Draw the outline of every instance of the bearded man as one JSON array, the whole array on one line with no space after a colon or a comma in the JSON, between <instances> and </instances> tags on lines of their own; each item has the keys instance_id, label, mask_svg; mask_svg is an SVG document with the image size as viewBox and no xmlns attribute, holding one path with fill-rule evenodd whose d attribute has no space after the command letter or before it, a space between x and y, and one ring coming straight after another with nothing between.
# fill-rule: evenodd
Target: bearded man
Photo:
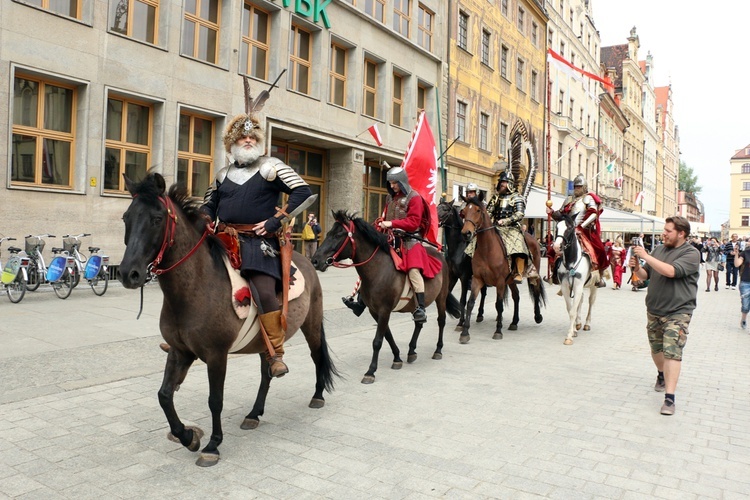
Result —
<instances>
[{"instance_id":1,"label":"bearded man","mask_svg":"<svg viewBox=\"0 0 750 500\"><path fill-rule=\"evenodd\" d=\"M240 114L233 119L226 128L223 138L225 149L230 155L230 165L219 171L214 182L207 191L202 209L212 221L218 221L217 230L228 227L236 230L240 240L241 264L241 275L253 285L256 300L262 313L259 317L276 355L272 357L268 352L266 357L270 367L269 372L272 377L281 377L289 371L283 360L285 334L281 320L281 308L276 295L280 291L282 273L279 255L280 246L277 234L282 225L281 218L285 215L276 208L282 192L288 195L287 213L292 212L312 194L310 188L292 168L276 158L265 156L265 136L256 115Z\"/></svg>"}]
</instances>

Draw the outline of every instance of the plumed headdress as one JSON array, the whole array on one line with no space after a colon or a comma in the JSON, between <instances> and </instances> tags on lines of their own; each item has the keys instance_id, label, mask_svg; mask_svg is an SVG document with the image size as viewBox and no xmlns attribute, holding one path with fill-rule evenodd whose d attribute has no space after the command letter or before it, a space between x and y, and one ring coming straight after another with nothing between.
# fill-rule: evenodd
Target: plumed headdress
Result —
<instances>
[{"instance_id":1,"label":"plumed headdress","mask_svg":"<svg viewBox=\"0 0 750 500\"><path fill-rule=\"evenodd\" d=\"M265 149L264 145L265 141L265 133L261 124L262 118L260 112L270 96L270 90L264 90L258 94L255 98L251 98L250 91L249 82L247 77L243 77L245 104L245 112L237 115L231 120L224 131L223 140L226 152L229 152L233 144L242 137L253 136L262 149ZM271 86L271 90L274 87L285 71L284 69Z\"/></svg>"}]
</instances>

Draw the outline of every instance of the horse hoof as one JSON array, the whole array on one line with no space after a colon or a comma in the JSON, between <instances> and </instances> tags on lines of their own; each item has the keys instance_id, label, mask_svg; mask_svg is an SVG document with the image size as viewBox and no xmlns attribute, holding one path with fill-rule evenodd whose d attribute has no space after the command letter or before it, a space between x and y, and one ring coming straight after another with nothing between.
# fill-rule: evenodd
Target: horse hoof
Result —
<instances>
[{"instance_id":1,"label":"horse hoof","mask_svg":"<svg viewBox=\"0 0 750 500\"><path fill-rule=\"evenodd\" d=\"M210 467L216 465L219 461L220 457L218 453L201 453L199 457L196 462L196 465L203 467Z\"/></svg>"},{"instance_id":2,"label":"horse hoof","mask_svg":"<svg viewBox=\"0 0 750 500\"><path fill-rule=\"evenodd\" d=\"M585 325L583 328L584 331L590 331L590 325Z\"/></svg>"},{"instance_id":3,"label":"horse hoof","mask_svg":"<svg viewBox=\"0 0 750 500\"><path fill-rule=\"evenodd\" d=\"M394 361L392 364L391 368L394 370L399 370L402 368L403 364L403 362L401 361Z\"/></svg>"},{"instance_id":4,"label":"horse hoof","mask_svg":"<svg viewBox=\"0 0 750 500\"><path fill-rule=\"evenodd\" d=\"M576 330L580 330L582 326L582 324L578 323L576 323L575 328Z\"/></svg>"},{"instance_id":5,"label":"horse hoof","mask_svg":"<svg viewBox=\"0 0 750 500\"><path fill-rule=\"evenodd\" d=\"M503 334L499 332L495 332L493 335L493 340L498 340L503 339Z\"/></svg>"},{"instance_id":6,"label":"horse hoof","mask_svg":"<svg viewBox=\"0 0 750 500\"><path fill-rule=\"evenodd\" d=\"M252 430L256 429L259 425L259 419L245 418L242 423L240 427L244 430Z\"/></svg>"},{"instance_id":7,"label":"horse hoof","mask_svg":"<svg viewBox=\"0 0 750 500\"><path fill-rule=\"evenodd\" d=\"M407 362L410 363L412 363L416 361L417 359L417 354L415 353L413 354L409 354L407 358Z\"/></svg>"},{"instance_id":8,"label":"horse hoof","mask_svg":"<svg viewBox=\"0 0 750 500\"><path fill-rule=\"evenodd\" d=\"M534 319L535 319L536 324L540 324L543 320L543 317L540 313L539 315L535 315Z\"/></svg>"},{"instance_id":9,"label":"horse hoof","mask_svg":"<svg viewBox=\"0 0 750 500\"><path fill-rule=\"evenodd\" d=\"M456 331L462 331L463 329L463 325L459 323L456 327L455 330Z\"/></svg>"},{"instance_id":10,"label":"horse hoof","mask_svg":"<svg viewBox=\"0 0 750 500\"><path fill-rule=\"evenodd\" d=\"M443 356L442 353L435 352L432 357L433 360L442 360Z\"/></svg>"},{"instance_id":11,"label":"horse hoof","mask_svg":"<svg viewBox=\"0 0 750 500\"><path fill-rule=\"evenodd\" d=\"M461 334L459 338L460 345L461 344L468 344L470 340L470 335L468 334Z\"/></svg>"},{"instance_id":12,"label":"horse hoof","mask_svg":"<svg viewBox=\"0 0 750 500\"><path fill-rule=\"evenodd\" d=\"M191 444L187 447L189 451L194 452L198 451L200 447L200 441L204 434L204 433L200 428L194 427L187 427L193 431L193 436Z\"/></svg>"},{"instance_id":13,"label":"horse hoof","mask_svg":"<svg viewBox=\"0 0 750 500\"><path fill-rule=\"evenodd\" d=\"M484 318L483 319L483 315L478 315L476 319L476 322L482 322Z\"/></svg>"},{"instance_id":14,"label":"horse hoof","mask_svg":"<svg viewBox=\"0 0 750 500\"><path fill-rule=\"evenodd\" d=\"M509 325L508 329L512 331L516 331L518 328L519 327L515 324L510 324L512 325Z\"/></svg>"},{"instance_id":15,"label":"horse hoof","mask_svg":"<svg viewBox=\"0 0 750 500\"><path fill-rule=\"evenodd\" d=\"M315 409L323 408L325 404L325 400L324 399L312 398L308 406Z\"/></svg>"},{"instance_id":16,"label":"horse hoof","mask_svg":"<svg viewBox=\"0 0 750 500\"><path fill-rule=\"evenodd\" d=\"M362 380L361 383L364 384L373 384L375 381L375 377L374 375L370 376L371 375L365 375Z\"/></svg>"},{"instance_id":17,"label":"horse hoof","mask_svg":"<svg viewBox=\"0 0 750 500\"><path fill-rule=\"evenodd\" d=\"M568 338L567 337L564 341L564 345L572 345L573 343L572 339Z\"/></svg>"}]
</instances>

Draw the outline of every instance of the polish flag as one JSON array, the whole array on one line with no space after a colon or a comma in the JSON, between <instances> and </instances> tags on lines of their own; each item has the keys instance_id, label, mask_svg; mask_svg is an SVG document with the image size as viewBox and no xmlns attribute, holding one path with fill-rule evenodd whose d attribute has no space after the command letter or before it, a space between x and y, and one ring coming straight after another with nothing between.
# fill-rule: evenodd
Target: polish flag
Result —
<instances>
[{"instance_id":1,"label":"polish flag","mask_svg":"<svg viewBox=\"0 0 750 500\"><path fill-rule=\"evenodd\" d=\"M583 76L601 83L606 87L613 88L614 86L612 82L608 78L604 78L576 66L556 52L552 49L548 49L547 59L550 64L563 72L581 82Z\"/></svg>"},{"instance_id":2,"label":"polish flag","mask_svg":"<svg viewBox=\"0 0 750 500\"><path fill-rule=\"evenodd\" d=\"M618 177L618 178L614 180L614 184L615 188L621 189L622 187L623 181L623 177Z\"/></svg>"},{"instance_id":3,"label":"polish flag","mask_svg":"<svg viewBox=\"0 0 750 500\"><path fill-rule=\"evenodd\" d=\"M373 124L368 130L374 139L378 146L382 146L383 142L377 126L377 123Z\"/></svg>"},{"instance_id":4,"label":"polish flag","mask_svg":"<svg viewBox=\"0 0 750 500\"><path fill-rule=\"evenodd\" d=\"M635 205L641 205L644 198L644 191L640 191L637 195L634 202Z\"/></svg>"},{"instance_id":5,"label":"polish flag","mask_svg":"<svg viewBox=\"0 0 750 500\"><path fill-rule=\"evenodd\" d=\"M423 110L419 116L403 161L402 165L407 174L410 186L418 192L428 205L430 216L430 226L425 236L427 240L433 243L440 249L441 245L437 241L438 223L436 208L436 202L438 171L438 156L434 137Z\"/></svg>"}]
</instances>

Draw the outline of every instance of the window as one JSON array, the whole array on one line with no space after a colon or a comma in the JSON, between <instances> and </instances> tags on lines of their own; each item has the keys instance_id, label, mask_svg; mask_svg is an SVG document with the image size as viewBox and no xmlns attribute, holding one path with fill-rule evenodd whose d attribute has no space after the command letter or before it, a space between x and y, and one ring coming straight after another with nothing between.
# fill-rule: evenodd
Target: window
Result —
<instances>
[{"instance_id":1,"label":"window","mask_svg":"<svg viewBox=\"0 0 750 500\"><path fill-rule=\"evenodd\" d=\"M311 47L311 33L303 29L299 26L293 24L290 33L290 48L291 46L289 68L292 90L305 94L309 94L310 90Z\"/></svg>"},{"instance_id":2,"label":"window","mask_svg":"<svg viewBox=\"0 0 750 500\"><path fill-rule=\"evenodd\" d=\"M501 76L506 79L508 78L508 65L509 49L504 44L501 48Z\"/></svg>"},{"instance_id":3,"label":"window","mask_svg":"<svg viewBox=\"0 0 750 500\"><path fill-rule=\"evenodd\" d=\"M194 197L202 197L206 188L213 181L213 164L214 124L211 118L184 112L180 114L178 137L177 181L186 185L190 195Z\"/></svg>"},{"instance_id":4,"label":"window","mask_svg":"<svg viewBox=\"0 0 750 500\"><path fill-rule=\"evenodd\" d=\"M365 13L366 13L375 19L381 22L384 22L384 18L385 0L365 0Z\"/></svg>"},{"instance_id":5,"label":"window","mask_svg":"<svg viewBox=\"0 0 750 500\"><path fill-rule=\"evenodd\" d=\"M345 48L332 42L330 57L330 89L329 102L346 108L347 78L347 66L348 52Z\"/></svg>"},{"instance_id":6,"label":"window","mask_svg":"<svg viewBox=\"0 0 750 500\"><path fill-rule=\"evenodd\" d=\"M517 24L518 30L522 33L526 33L524 32L525 24L525 12L523 8L519 7L518 9L517 20Z\"/></svg>"},{"instance_id":7,"label":"window","mask_svg":"<svg viewBox=\"0 0 750 500\"><path fill-rule=\"evenodd\" d=\"M411 0L394 0L393 28L395 32L399 33L405 37L409 37L410 22Z\"/></svg>"},{"instance_id":8,"label":"window","mask_svg":"<svg viewBox=\"0 0 750 500\"><path fill-rule=\"evenodd\" d=\"M159 4L158 0L120 0L117 5L113 19L113 23L111 30L134 39L153 44L157 43L158 18L159 8Z\"/></svg>"},{"instance_id":9,"label":"window","mask_svg":"<svg viewBox=\"0 0 750 500\"><path fill-rule=\"evenodd\" d=\"M253 5L245 3L243 7L242 20L242 35L240 61L240 72L259 79L267 80L268 72L269 39L270 35L269 22L269 14Z\"/></svg>"},{"instance_id":10,"label":"window","mask_svg":"<svg viewBox=\"0 0 750 500\"><path fill-rule=\"evenodd\" d=\"M741 217L741 225L742 227L746 227L750 226L750 216L745 216L747 215Z\"/></svg>"},{"instance_id":11,"label":"window","mask_svg":"<svg viewBox=\"0 0 750 500\"><path fill-rule=\"evenodd\" d=\"M746 163L741 166L741 173L750 173L750 163Z\"/></svg>"},{"instance_id":12,"label":"window","mask_svg":"<svg viewBox=\"0 0 750 500\"><path fill-rule=\"evenodd\" d=\"M46 187L72 187L77 92L74 87L23 76L16 76L14 80L13 103L12 150L11 179L13 184L20 183Z\"/></svg>"},{"instance_id":13,"label":"window","mask_svg":"<svg viewBox=\"0 0 750 500\"><path fill-rule=\"evenodd\" d=\"M508 161L507 139L508 131L508 125L505 123L500 123L499 144L500 155L504 157Z\"/></svg>"},{"instance_id":14,"label":"window","mask_svg":"<svg viewBox=\"0 0 750 500\"><path fill-rule=\"evenodd\" d=\"M750 198L742 198L742 204L741 208L744 209L746 209L750 208Z\"/></svg>"},{"instance_id":15,"label":"window","mask_svg":"<svg viewBox=\"0 0 750 500\"><path fill-rule=\"evenodd\" d=\"M461 101L457 102L456 121L456 138L464 142L468 142L468 141L465 135L465 128L467 108L467 104Z\"/></svg>"},{"instance_id":16,"label":"window","mask_svg":"<svg viewBox=\"0 0 750 500\"><path fill-rule=\"evenodd\" d=\"M418 83L417 92L417 112L422 111L426 109L426 102L428 90L424 85Z\"/></svg>"},{"instance_id":17,"label":"window","mask_svg":"<svg viewBox=\"0 0 750 500\"><path fill-rule=\"evenodd\" d=\"M742 190L745 191L749 191L750 189L750 182L746 181L743 181L742 186Z\"/></svg>"},{"instance_id":18,"label":"window","mask_svg":"<svg viewBox=\"0 0 750 500\"><path fill-rule=\"evenodd\" d=\"M107 101L106 114L104 189L109 191L126 192L122 173L132 180L143 180L150 165L152 122L153 118L152 107L148 104L120 97L110 96Z\"/></svg>"},{"instance_id":19,"label":"window","mask_svg":"<svg viewBox=\"0 0 750 500\"><path fill-rule=\"evenodd\" d=\"M536 70L532 70L531 75L530 90L529 90L531 98L534 100L538 101L537 84L538 86L538 74Z\"/></svg>"},{"instance_id":20,"label":"window","mask_svg":"<svg viewBox=\"0 0 750 500\"><path fill-rule=\"evenodd\" d=\"M520 57L517 61L517 72L516 85L519 90L524 91L524 85L525 63Z\"/></svg>"},{"instance_id":21,"label":"window","mask_svg":"<svg viewBox=\"0 0 750 500\"><path fill-rule=\"evenodd\" d=\"M468 29L469 17L466 13L459 11L458 30L458 40L457 42L460 49L468 50Z\"/></svg>"},{"instance_id":22,"label":"window","mask_svg":"<svg viewBox=\"0 0 750 500\"><path fill-rule=\"evenodd\" d=\"M488 149L488 137L489 119L489 115L485 113L480 113L479 134L479 149L487 151Z\"/></svg>"},{"instance_id":23,"label":"window","mask_svg":"<svg viewBox=\"0 0 750 500\"><path fill-rule=\"evenodd\" d=\"M560 91L559 93L558 108L558 115L562 115L562 114L564 110L564 99L565 95L564 91Z\"/></svg>"},{"instance_id":24,"label":"window","mask_svg":"<svg viewBox=\"0 0 750 500\"><path fill-rule=\"evenodd\" d=\"M570 8L569 11L569 25L572 29L573 23L573 8Z\"/></svg>"},{"instance_id":25,"label":"window","mask_svg":"<svg viewBox=\"0 0 750 500\"><path fill-rule=\"evenodd\" d=\"M78 19L81 19L81 0L23 0L24 3L37 6L54 13Z\"/></svg>"},{"instance_id":26,"label":"window","mask_svg":"<svg viewBox=\"0 0 750 500\"><path fill-rule=\"evenodd\" d=\"M417 44L430 52L432 49L433 27L433 18L434 14L422 5L420 3L418 13L418 27L419 27Z\"/></svg>"},{"instance_id":27,"label":"window","mask_svg":"<svg viewBox=\"0 0 750 500\"><path fill-rule=\"evenodd\" d=\"M536 47L538 46L538 26L536 22L532 21L531 28L531 40L532 44Z\"/></svg>"},{"instance_id":28,"label":"window","mask_svg":"<svg viewBox=\"0 0 750 500\"><path fill-rule=\"evenodd\" d=\"M377 64L373 61L365 58L364 65L363 101L363 114L372 117L376 117L377 91Z\"/></svg>"},{"instance_id":29,"label":"window","mask_svg":"<svg viewBox=\"0 0 750 500\"><path fill-rule=\"evenodd\" d=\"M185 5L185 14L183 28L182 48L181 53L210 63L216 63L218 59L218 34L220 26L220 5L219 0L186 0Z\"/></svg>"},{"instance_id":30,"label":"window","mask_svg":"<svg viewBox=\"0 0 750 500\"><path fill-rule=\"evenodd\" d=\"M483 30L482 33L481 59L482 63L488 66L490 65L490 39L491 35L487 30Z\"/></svg>"},{"instance_id":31,"label":"window","mask_svg":"<svg viewBox=\"0 0 750 500\"><path fill-rule=\"evenodd\" d=\"M507 0L501 0L501 13L506 17L508 17L508 5L509 1Z\"/></svg>"},{"instance_id":32,"label":"window","mask_svg":"<svg viewBox=\"0 0 750 500\"><path fill-rule=\"evenodd\" d=\"M562 40L560 43L560 56L565 57L565 44Z\"/></svg>"},{"instance_id":33,"label":"window","mask_svg":"<svg viewBox=\"0 0 750 500\"><path fill-rule=\"evenodd\" d=\"M403 98L403 76L394 73L393 78L392 112L392 124L396 126L402 126Z\"/></svg>"},{"instance_id":34,"label":"window","mask_svg":"<svg viewBox=\"0 0 750 500\"><path fill-rule=\"evenodd\" d=\"M573 98L570 98L569 103L568 116L571 120L572 123L572 121L574 110L574 104L575 102Z\"/></svg>"},{"instance_id":35,"label":"window","mask_svg":"<svg viewBox=\"0 0 750 500\"><path fill-rule=\"evenodd\" d=\"M553 45L554 35L554 31L551 29L549 29L548 34L547 45L550 47L554 46Z\"/></svg>"}]
</instances>

